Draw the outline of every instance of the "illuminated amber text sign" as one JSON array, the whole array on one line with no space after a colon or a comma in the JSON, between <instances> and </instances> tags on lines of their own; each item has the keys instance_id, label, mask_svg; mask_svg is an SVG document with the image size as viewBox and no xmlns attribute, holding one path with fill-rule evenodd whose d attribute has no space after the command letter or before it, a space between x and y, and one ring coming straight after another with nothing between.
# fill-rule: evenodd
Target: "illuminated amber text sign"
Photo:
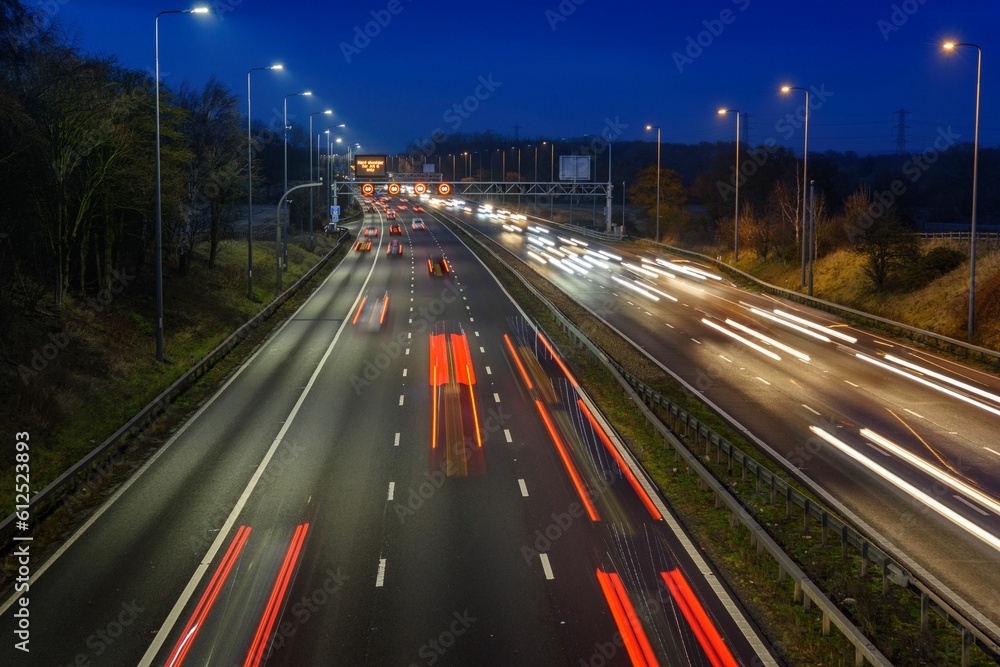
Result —
<instances>
[{"instance_id":1,"label":"illuminated amber text sign","mask_svg":"<svg viewBox=\"0 0 1000 667\"><path fill-rule=\"evenodd\" d=\"M386 174L387 155L356 155L354 161L355 176L359 178L385 178Z\"/></svg>"}]
</instances>

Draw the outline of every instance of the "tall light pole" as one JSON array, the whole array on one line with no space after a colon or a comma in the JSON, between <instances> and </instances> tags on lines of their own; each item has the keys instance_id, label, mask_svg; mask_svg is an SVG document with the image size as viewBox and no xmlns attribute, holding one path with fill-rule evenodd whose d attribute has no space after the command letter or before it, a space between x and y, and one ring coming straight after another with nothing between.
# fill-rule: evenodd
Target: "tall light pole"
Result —
<instances>
[{"instance_id":1,"label":"tall light pole","mask_svg":"<svg viewBox=\"0 0 1000 667\"><path fill-rule=\"evenodd\" d=\"M975 323L975 283L976 247L977 190L978 174L978 144L980 109L981 75L982 49L977 45L970 43L963 43L947 42L942 47L950 51L957 47L965 46L975 48L978 54L976 94L975 126L974 131L974 153L970 248L969 310L968 315L968 341L972 343Z\"/></svg>"},{"instance_id":2,"label":"tall light pole","mask_svg":"<svg viewBox=\"0 0 1000 667\"><path fill-rule=\"evenodd\" d=\"M336 175L333 160L332 143L341 143L342 139L339 137L333 139L332 130L346 128L345 124L341 123L333 126L329 126L326 130L328 154L328 182L326 187L327 193L327 211L332 205L336 205L335 197L333 197Z\"/></svg>"},{"instance_id":3,"label":"tall light pole","mask_svg":"<svg viewBox=\"0 0 1000 667\"><path fill-rule=\"evenodd\" d=\"M247 139L248 143L248 299L253 300L253 294L252 271L253 267L252 252L252 225L253 203L252 178L252 156L251 93L251 75L252 71L271 70L282 70L284 65L276 64L271 66L252 68L247 72L247 91L248 111L247 115L248 127Z\"/></svg>"},{"instance_id":4,"label":"tall light pole","mask_svg":"<svg viewBox=\"0 0 1000 667\"><path fill-rule=\"evenodd\" d=\"M802 202L802 219L801 217L802 243L801 287L806 287L806 263L808 254L807 249L805 227L806 223L807 207L808 174L807 169L809 114L810 107L809 100L809 92L808 88L789 86L781 86L781 92L787 94L793 90L799 90L805 92L805 113L804 136L803 171Z\"/></svg>"},{"instance_id":5,"label":"tall light pole","mask_svg":"<svg viewBox=\"0 0 1000 667\"><path fill-rule=\"evenodd\" d=\"M738 225L739 217L739 195L740 173L739 161L740 155L740 111L737 109L730 109L721 108L717 111L721 115L725 115L728 113L736 113L736 154L735 177L736 183L735 187L734 238L734 264L738 262L739 240L739 229Z\"/></svg>"},{"instance_id":6,"label":"tall light pole","mask_svg":"<svg viewBox=\"0 0 1000 667\"><path fill-rule=\"evenodd\" d=\"M656 129L657 133L657 173L656 218L656 238L657 244L660 240L660 178L661 160L660 156L661 152L661 127L658 125L646 125L646 131Z\"/></svg>"},{"instance_id":7,"label":"tall light pole","mask_svg":"<svg viewBox=\"0 0 1000 667\"><path fill-rule=\"evenodd\" d=\"M328 109L323 111L311 113L309 116L310 156L310 162L309 179L311 182L314 177L313 164L313 117L317 115L332 115L332 109ZM314 190L310 188L309 229L309 249L311 253L313 249L313 235L314 201Z\"/></svg>"},{"instance_id":8,"label":"tall light pole","mask_svg":"<svg viewBox=\"0 0 1000 667\"><path fill-rule=\"evenodd\" d=\"M171 10L160 12L156 15L154 23L155 77L155 133L156 137L155 146L155 256L156 345L156 359L160 362L164 361L163 346L163 288L162 265L162 210L161 165L160 155L161 149L160 120L160 93L159 48L159 19L161 15L186 13L195 14L208 14L210 9L203 7L184 10Z\"/></svg>"},{"instance_id":9,"label":"tall light pole","mask_svg":"<svg viewBox=\"0 0 1000 667\"><path fill-rule=\"evenodd\" d=\"M288 157L287 153L288 149L288 130L289 128L287 118L287 101L289 97L302 96L312 96L311 91L305 91L301 93L293 93L284 96L283 120L284 140L284 192L288 192ZM287 272L287 245L288 219L289 217L287 210L283 224L283 251L282 253L284 268Z\"/></svg>"}]
</instances>

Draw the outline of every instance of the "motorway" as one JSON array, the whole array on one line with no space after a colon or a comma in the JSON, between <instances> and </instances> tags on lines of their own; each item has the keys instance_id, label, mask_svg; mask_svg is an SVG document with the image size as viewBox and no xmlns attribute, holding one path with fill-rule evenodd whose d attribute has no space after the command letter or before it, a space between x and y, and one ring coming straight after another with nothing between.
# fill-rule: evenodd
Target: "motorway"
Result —
<instances>
[{"instance_id":1,"label":"motorway","mask_svg":"<svg viewBox=\"0 0 1000 667\"><path fill-rule=\"evenodd\" d=\"M1000 617L1000 443L1000 381L996 376L849 326L827 313L738 289L706 265L629 246L576 238L560 229L479 210L478 203L444 209L449 217L482 231L631 340L652 359L688 384L718 411L735 419L750 437L770 448L849 515L910 558L911 571L922 568L941 585L972 604L996 638Z\"/></svg>"},{"instance_id":2,"label":"motorway","mask_svg":"<svg viewBox=\"0 0 1000 667\"><path fill-rule=\"evenodd\" d=\"M35 564L30 590L31 659L6 641L0 649L0 665L533 665L778 664L752 624L614 445L615 437L546 340L526 324L522 314L471 252L427 211L425 232L411 228L412 213L400 211L401 236L391 236L380 212L368 214L364 225L378 228L370 251L352 251L311 296L134 476L114 493L48 562ZM11 638L17 623L9 592L0 611L4 636ZM452 272L438 277L427 272L426 258L444 256ZM403 255L387 256L390 239L402 240Z\"/></svg>"}]
</instances>

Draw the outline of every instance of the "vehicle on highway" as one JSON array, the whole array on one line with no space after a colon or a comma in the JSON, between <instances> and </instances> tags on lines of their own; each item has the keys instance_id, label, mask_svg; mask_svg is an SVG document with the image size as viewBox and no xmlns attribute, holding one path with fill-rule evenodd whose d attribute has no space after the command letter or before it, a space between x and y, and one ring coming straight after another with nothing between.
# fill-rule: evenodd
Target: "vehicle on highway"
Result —
<instances>
[{"instance_id":1,"label":"vehicle on highway","mask_svg":"<svg viewBox=\"0 0 1000 667\"><path fill-rule=\"evenodd\" d=\"M399 204L397 208L400 210L407 210L408 208L409 207L405 204L401 204L403 203Z\"/></svg>"},{"instance_id":2,"label":"vehicle on highway","mask_svg":"<svg viewBox=\"0 0 1000 667\"><path fill-rule=\"evenodd\" d=\"M391 220L397 219L397 214L396 210L390 208L386 210L386 215L387 219L393 219Z\"/></svg>"},{"instance_id":3,"label":"vehicle on highway","mask_svg":"<svg viewBox=\"0 0 1000 667\"><path fill-rule=\"evenodd\" d=\"M392 224L389 228L390 235L402 235L402 230L400 224Z\"/></svg>"},{"instance_id":4,"label":"vehicle on highway","mask_svg":"<svg viewBox=\"0 0 1000 667\"><path fill-rule=\"evenodd\" d=\"M381 294L369 291L362 299L351 323L364 331L378 331L385 322L389 304L389 296L387 291Z\"/></svg>"},{"instance_id":5,"label":"vehicle on highway","mask_svg":"<svg viewBox=\"0 0 1000 667\"><path fill-rule=\"evenodd\" d=\"M476 400L476 375L466 333L457 321L437 321L429 335L430 357L430 381L432 388L431 415L432 430L430 447L428 451L429 463L434 470L443 470L447 477L479 476L485 473L485 460Z\"/></svg>"},{"instance_id":6,"label":"vehicle on highway","mask_svg":"<svg viewBox=\"0 0 1000 667\"><path fill-rule=\"evenodd\" d=\"M354 246L355 251L361 251L363 252L370 251L372 247L372 241L369 239L363 239L356 242Z\"/></svg>"},{"instance_id":7,"label":"vehicle on highway","mask_svg":"<svg viewBox=\"0 0 1000 667\"><path fill-rule=\"evenodd\" d=\"M368 212L374 212L374 205L370 204L368 204L367 206L366 204L365 211Z\"/></svg>"},{"instance_id":8,"label":"vehicle on highway","mask_svg":"<svg viewBox=\"0 0 1000 667\"><path fill-rule=\"evenodd\" d=\"M411 227L413 230L424 231L427 229L426 225L421 217L413 218L411 223Z\"/></svg>"},{"instance_id":9,"label":"vehicle on highway","mask_svg":"<svg viewBox=\"0 0 1000 667\"><path fill-rule=\"evenodd\" d=\"M412 209L413 212L424 212L424 207L420 205L414 205Z\"/></svg>"},{"instance_id":10,"label":"vehicle on highway","mask_svg":"<svg viewBox=\"0 0 1000 667\"><path fill-rule=\"evenodd\" d=\"M428 258L427 262L429 274L433 276L447 276L450 272L450 267L446 259L440 255L435 255Z\"/></svg>"},{"instance_id":11,"label":"vehicle on highway","mask_svg":"<svg viewBox=\"0 0 1000 667\"><path fill-rule=\"evenodd\" d=\"M379 233L378 227L372 225L365 227L363 234L366 237L377 237Z\"/></svg>"},{"instance_id":12,"label":"vehicle on highway","mask_svg":"<svg viewBox=\"0 0 1000 667\"><path fill-rule=\"evenodd\" d=\"M403 253L403 249L401 241L397 239L393 239L390 243L387 249L387 255L392 256L401 256Z\"/></svg>"}]
</instances>

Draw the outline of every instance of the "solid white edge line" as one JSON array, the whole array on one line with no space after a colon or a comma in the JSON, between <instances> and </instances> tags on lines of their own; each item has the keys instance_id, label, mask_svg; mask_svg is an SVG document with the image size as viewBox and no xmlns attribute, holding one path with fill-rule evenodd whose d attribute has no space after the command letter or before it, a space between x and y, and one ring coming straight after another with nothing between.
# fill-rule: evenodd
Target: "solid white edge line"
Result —
<instances>
[{"instance_id":1,"label":"solid white edge line","mask_svg":"<svg viewBox=\"0 0 1000 667\"><path fill-rule=\"evenodd\" d=\"M264 472L268 464L294 420L349 321L346 317L336 333L278 433L219 532L216 539L202 559L182 593L159 629L155 637L139 663L139 667L149 667L165 642L188 602L200 583L215 556L228 539L236 520ZM353 311L357 306L374 270L374 260L368 274L349 312ZM242 367L246 368L256 355ZM284 328L282 326L275 335Z\"/></svg>"}]
</instances>

